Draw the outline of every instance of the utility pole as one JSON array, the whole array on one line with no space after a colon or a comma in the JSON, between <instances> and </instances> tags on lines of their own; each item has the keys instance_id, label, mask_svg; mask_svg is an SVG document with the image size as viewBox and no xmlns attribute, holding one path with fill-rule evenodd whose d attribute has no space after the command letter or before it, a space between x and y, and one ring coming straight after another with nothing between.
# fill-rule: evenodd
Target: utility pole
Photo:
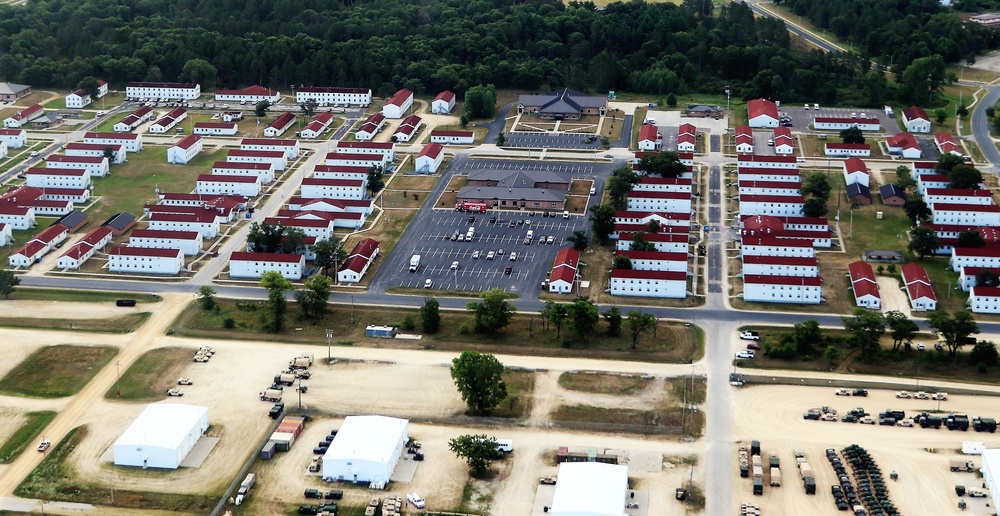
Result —
<instances>
[{"instance_id":1,"label":"utility pole","mask_svg":"<svg viewBox=\"0 0 1000 516\"><path fill-rule=\"evenodd\" d=\"M302 387L301 378L298 378L298 389L297 387L298 395L298 405L300 412L302 409L302 404L301 400L302 394Z\"/></svg>"},{"instance_id":2,"label":"utility pole","mask_svg":"<svg viewBox=\"0 0 1000 516\"><path fill-rule=\"evenodd\" d=\"M116 371L117 375L116 386L117 384L116 391L117 392L116 396L120 398L121 397L120 386L120 361L116 361Z\"/></svg>"},{"instance_id":3,"label":"utility pole","mask_svg":"<svg viewBox=\"0 0 1000 516\"><path fill-rule=\"evenodd\" d=\"M326 336L328 343L328 366L332 360L332 350L331 350L333 331L332 329L326 329Z\"/></svg>"}]
</instances>

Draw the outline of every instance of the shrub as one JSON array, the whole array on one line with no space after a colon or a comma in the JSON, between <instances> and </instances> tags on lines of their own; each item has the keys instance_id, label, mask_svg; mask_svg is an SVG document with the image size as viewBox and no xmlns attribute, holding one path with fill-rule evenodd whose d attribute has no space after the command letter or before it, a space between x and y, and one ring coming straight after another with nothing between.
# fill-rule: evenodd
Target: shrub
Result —
<instances>
[{"instance_id":1,"label":"shrub","mask_svg":"<svg viewBox=\"0 0 1000 516\"><path fill-rule=\"evenodd\" d=\"M236 324L234 319L230 317L225 319L223 324L225 329L231 329L235 328Z\"/></svg>"},{"instance_id":2,"label":"shrub","mask_svg":"<svg viewBox=\"0 0 1000 516\"><path fill-rule=\"evenodd\" d=\"M416 327L415 319L413 315L406 315L403 320L400 326L402 330L410 331L414 330Z\"/></svg>"}]
</instances>

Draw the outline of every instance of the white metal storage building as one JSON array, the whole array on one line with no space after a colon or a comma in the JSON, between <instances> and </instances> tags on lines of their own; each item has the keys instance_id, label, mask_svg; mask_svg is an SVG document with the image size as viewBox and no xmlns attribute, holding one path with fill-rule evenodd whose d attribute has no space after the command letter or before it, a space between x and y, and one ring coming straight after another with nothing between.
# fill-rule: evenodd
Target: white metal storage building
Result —
<instances>
[{"instance_id":1,"label":"white metal storage building","mask_svg":"<svg viewBox=\"0 0 1000 516\"><path fill-rule=\"evenodd\" d=\"M143 411L113 445L114 465L172 469L177 469L182 461L209 426L207 408L184 404L163 403L148 405Z\"/></svg>"},{"instance_id":2,"label":"white metal storage building","mask_svg":"<svg viewBox=\"0 0 1000 516\"><path fill-rule=\"evenodd\" d=\"M1000 449L985 449L982 453L982 464L981 471L985 482L992 498L994 508L1000 506Z\"/></svg>"},{"instance_id":3,"label":"white metal storage building","mask_svg":"<svg viewBox=\"0 0 1000 516\"><path fill-rule=\"evenodd\" d=\"M381 416L348 416L344 421L338 433L324 456L322 468L324 478L330 478L352 482L388 482L391 474L399 461L408 440L408 420Z\"/></svg>"},{"instance_id":4,"label":"white metal storage building","mask_svg":"<svg viewBox=\"0 0 1000 516\"><path fill-rule=\"evenodd\" d=\"M594 462L579 462L577 463L563 463L559 465L558 482L549 514L553 516L623 516L625 512L626 497L628 488L628 467L624 466Z\"/></svg>"}]
</instances>

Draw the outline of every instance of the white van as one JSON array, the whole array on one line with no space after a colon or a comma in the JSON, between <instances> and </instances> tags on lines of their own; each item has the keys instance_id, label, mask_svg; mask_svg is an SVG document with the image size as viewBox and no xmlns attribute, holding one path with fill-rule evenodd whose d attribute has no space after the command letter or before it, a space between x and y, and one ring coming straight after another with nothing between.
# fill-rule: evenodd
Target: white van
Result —
<instances>
[{"instance_id":1,"label":"white van","mask_svg":"<svg viewBox=\"0 0 1000 516\"><path fill-rule=\"evenodd\" d=\"M567 219L571 216L570 215L568 211L564 211L562 217L563 219Z\"/></svg>"},{"instance_id":2,"label":"white van","mask_svg":"<svg viewBox=\"0 0 1000 516\"><path fill-rule=\"evenodd\" d=\"M497 446L498 450L505 453L509 453L513 452L513 443L511 439L496 439Z\"/></svg>"}]
</instances>

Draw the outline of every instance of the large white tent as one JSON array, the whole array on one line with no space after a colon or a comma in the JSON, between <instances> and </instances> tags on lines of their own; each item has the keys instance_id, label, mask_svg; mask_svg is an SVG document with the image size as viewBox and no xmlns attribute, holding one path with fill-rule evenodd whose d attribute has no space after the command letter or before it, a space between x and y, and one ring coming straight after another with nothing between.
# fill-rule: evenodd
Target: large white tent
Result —
<instances>
[{"instance_id":1,"label":"large white tent","mask_svg":"<svg viewBox=\"0 0 1000 516\"><path fill-rule=\"evenodd\" d=\"M174 403L149 404L113 445L114 462L116 465L171 469L177 469L185 457L208 428L208 408Z\"/></svg>"},{"instance_id":2,"label":"large white tent","mask_svg":"<svg viewBox=\"0 0 1000 516\"><path fill-rule=\"evenodd\" d=\"M402 454L408 439L408 420L381 416L348 416L345 420L324 456L322 468L324 478L330 478L352 482L387 482Z\"/></svg>"},{"instance_id":3,"label":"large white tent","mask_svg":"<svg viewBox=\"0 0 1000 516\"><path fill-rule=\"evenodd\" d=\"M1000 506L1000 449L985 449L982 453L982 465L981 470L985 482L988 488L993 501L993 508Z\"/></svg>"},{"instance_id":4,"label":"large white tent","mask_svg":"<svg viewBox=\"0 0 1000 516\"><path fill-rule=\"evenodd\" d=\"M565 462L559 465L558 480L552 505L549 514L553 516L623 516L625 512L626 496L628 488L628 467L624 466L593 462Z\"/></svg>"}]
</instances>

